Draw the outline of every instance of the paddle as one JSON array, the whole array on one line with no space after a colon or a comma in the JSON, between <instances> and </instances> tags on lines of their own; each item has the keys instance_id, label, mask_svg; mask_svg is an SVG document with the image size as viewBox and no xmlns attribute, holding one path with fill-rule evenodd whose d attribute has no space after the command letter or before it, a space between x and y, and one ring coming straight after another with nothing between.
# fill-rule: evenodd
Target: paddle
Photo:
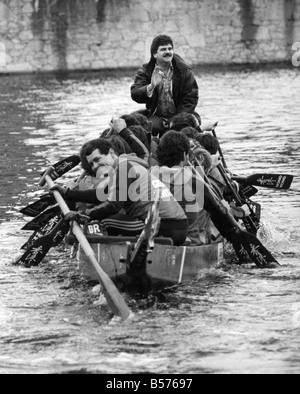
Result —
<instances>
[{"instance_id":1,"label":"paddle","mask_svg":"<svg viewBox=\"0 0 300 394\"><path fill-rule=\"evenodd\" d=\"M47 208L55 203L55 200L53 196L49 194L46 194L37 201L20 210L21 213L27 216L35 217L41 213ZM80 163L80 157L77 155L73 155L53 165L54 171L51 176L54 181L75 167ZM42 176L46 173L43 172Z\"/></svg>"},{"instance_id":2,"label":"paddle","mask_svg":"<svg viewBox=\"0 0 300 394\"><path fill-rule=\"evenodd\" d=\"M53 172L51 174L51 178L54 182L56 180L69 171L77 166L81 161L79 156L77 155L73 155L69 157L60 161L52 166L51 168L53 168ZM49 170L45 170L41 175L43 177L46 173Z\"/></svg>"},{"instance_id":3,"label":"paddle","mask_svg":"<svg viewBox=\"0 0 300 394\"><path fill-rule=\"evenodd\" d=\"M161 193L159 186L155 192L154 200L149 209L147 217L145 221L145 226L136 243L134 249L131 254L130 257L129 267L134 267L137 263L137 259L141 260L141 263L144 263L146 255L151 252L154 248L154 238L158 232L160 223L159 210L159 204ZM143 258L139 257L143 253Z\"/></svg>"},{"instance_id":4,"label":"paddle","mask_svg":"<svg viewBox=\"0 0 300 394\"><path fill-rule=\"evenodd\" d=\"M245 226L248 232L254 235L256 235L259 227L259 220L251 209L251 206L247 203L251 213L250 216L245 217L242 219ZM227 186L231 192L238 206L242 206L243 202L241 198L237 192L232 185L224 169L220 164L218 167L219 171L225 182Z\"/></svg>"},{"instance_id":5,"label":"paddle","mask_svg":"<svg viewBox=\"0 0 300 394\"><path fill-rule=\"evenodd\" d=\"M152 151L152 138L153 140L152 129L153 125L151 121L149 121L149 129L147 131L147 140L149 149L149 153L148 162L149 168L151 167Z\"/></svg>"},{"instance_id":6,"label":"paddle","mask_svg":"<svg viewBox=\"0 0 300 394\"><path fill-rule=\"evenodd\" d=\"M49 194L47 194L43 196L38 200L24 208L20 210L21 213L27 216L31 217L35 217L41 213L47 208L55 204L55 200L53 196Z\"/></svg>"},{"instance_id":7,"label":"paddle","mask_svg":"<svg viewBox=\"0 0 300 394\"><path fill-rule=\"evenodd\" d=\"M258 189L257 189L251 185L246 185L242 184L240 187L240 192L241 190L243 194L246 198L250 198L258 193Z\"/></svg>"},{"instance_id":8,"label":"paddle","mask_svg":"<svg viewBox=\"0 0 300 394\"><path fill-rule=\"evenodd\" d=\"M61 216L60 212L60 208L56 205L47 209L22 228L22 230L35 230L35 232L31 235L29 239L21 248L21 249L25 250L29 247L39 238L46 235L51 232L54 227L59 221ZM85 170L75 183L73 187L76 188L85 175ZM52 233L52 237L56 235ZM52 196L54 200L55 201L54 197Z\"/></svg>"},{"instance_id":9,"label":"paddle","mask_svg":"<svg viewBox=\"0 0 300 394\"><path fill-rule=\"evenodd\" d=\"M104 294L107 300L108 304L114 313L119 316L124 320L128 319L131 313L129 309L121 295L111 280L108 276L102 269L98 263L93 250L87 240L81 228L75 220L72 224L72 229L73 233L77 239L90 262L97 274L99 281L102 286ZM53 193L56 200L64 216L71 212L65 201L61 195L58 191L54 190ZM44 186L46 184L52 189L55 185L51 177L53 172L53 168L50 167L44 174L39 183L40 186Z\"/></svg>"},{"instance_id":10,"label":"paddle","mask_svg":"<svg viewBox=\"0 0 300 394\"><path fill-rule=\"evenodd\" d=\"M47 209L37 216L31 221L27 223L24 227L21 228L21 230L28 231L36 231L38 230L45 225L48 221L54 217L60 212L60 208L56 205Z\"/></svg>"},{"instance_id":11,"label":"paddle","mask_svg":"<svg viewBox=\"0 0 300 394\"><path fill-rule=\"evenodd\" d=\"M65 219L61 219L48 234L40 237L31 242L31 245L27 248L26 252L12 264L17 265L23 264L26 268L27 267L37 266L43 259L51 248L56 246L60 244L69 230L69 225L63 220Z\"/></svg>"},{"instance_id":12,"label":"paddle","mask_svg":"<svg viewBox=\"0 0 300 394\"><path fill-rule=\"evenodd\" d=\"M219 152L223 165L225 169L228 169L227 164L224 157L220 144L219 142ZM217 122L214 127L213 127L211 131L212 131L213 136L218 140L218 139L215 129L218 124Z\"/></svg>"},{"instance_id":13,"label":"paddle","mask_svg":"<svg viewBox=\"0 0 300 394\"><path fill-rule=\"evenodd\" d=\"M223 165L223 167L219 164L218 168L227 186L231 192L236 201L236 203L240 206L241 206L245 203L248 207L251 213L249 217L243 218L243 222L244 222L246 228L251 234L256 235L258 230L260 221L259 219L255 214L250 204L246 201L242 201L240 196L239 195L232 186L231 181L228 177L227 172L223 169L228 169L223 153L219 142L219 154L220 154ZM213 135L218 141L218 138L215 129L216 125L214 126L212 130Z\"/></svg>"},{"instance_id":14,"label":"paddle","mask_svg":"<svg viewBox=\"0 0 300 394\"><path fill-rule=\"evenodd\" d=\"M32 246L35 241L40 238L47 235L51 232L53 238L55 235L52 231L56 225L57 225L61 218L61 213L60 210L58 214L57 214L52 218L43 226L33 233L28 240L20 249L25 250L31 246ZM58 230L59 232L59 227Z\"/></svg>"},{"instance_id":15,"label":"paddle","mask_svg":"<svg viewBox=\"0 0 300 394\"><path fill-rule=\"evenodd\" d=\"M254 174L246 177L236 176L232 176L232 180L236 181L239 183L247 185L252 185L261 187L268 188L283 190L288 190L293 182L294 176L290 175L282 174Z\"/></svg>"},{"instance_id":16,"label":"paddle","mask_svg":"<svg viewBox=\"0 0 300 394\"><path fill-rule=\"evenodd\" d=\"M234 176L233 175L231 179L241 184L257 186L268 188L281 189L288 190L293 182L294 176L290 175L282 174L255 174L247 177ZM219 143L219 151L224 169L228 169L222 150ZM215 129L216 125L212 130L213 136L218 139Z\"/></svg>"},{"instance_id":17,"label":"paddle","mask_svg":"<svg viewBox=\"0 0 300 394\"><path fill-rule=\"evenodd\" d=\"M272 255L255 236L241 229L232 215L228 212L207 181L208 180L196 158L197 169L190 163L189 163L196 175L204 185L204 208L209 214L211 219L221 235L227 239L233 246L239 258L245 256L249 256L252 261L260 268L267 268L274 265L280 265ZM198 171L202 170L201 173Z\"/></svg>"}]
</instances>

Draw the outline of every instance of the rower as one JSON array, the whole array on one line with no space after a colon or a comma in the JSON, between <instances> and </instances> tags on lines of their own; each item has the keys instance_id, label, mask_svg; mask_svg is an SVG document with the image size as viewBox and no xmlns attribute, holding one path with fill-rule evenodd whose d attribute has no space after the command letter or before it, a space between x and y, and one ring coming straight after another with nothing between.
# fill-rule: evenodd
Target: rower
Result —
<instances>
[{"instance_id":1,"label":"rower","mask_svg":"<svg viewBox=\"0 0 300 394\"><path fill-rule=\"evenodd\" d=\"M152 168L152 173L161 180L169 189L184 210L189 222L188 237L193 245L202 245L199 234L199 214L203 209L204 201L203 184L197 180L193 173L191 168L187 166L190 149L190 142L188 137L182 133L170 130L162 137L157 151L157 155L159 163L159 167L157 166Z\"/></svg>"},{"instance_id":2,"label":"rower","mask_svg":"<svg viewBox=\"0 0 300 394\"><path fill-rule=\"evenodd\" d=\"M60 191L67 201L84 202L94 204L93 208L81 212L91 219L100 221L102 226L108 235L124 235L135 236L140 234L144 227L144 223L153 200L156 188L162 188L162 195L159 207L161 222L158 236L170 237L177 247L185 242L188 230L188 220L182 208L167 188L149 172L147 163L136 157L129 155L118 156L110 142L105 139L97 139L85 144L84 149L81 153L82 159L87 162L94 174L102 172L102 181L96 189L84 191L76 191L56 186L55 189Z\"/></svg>"}]
</instances>

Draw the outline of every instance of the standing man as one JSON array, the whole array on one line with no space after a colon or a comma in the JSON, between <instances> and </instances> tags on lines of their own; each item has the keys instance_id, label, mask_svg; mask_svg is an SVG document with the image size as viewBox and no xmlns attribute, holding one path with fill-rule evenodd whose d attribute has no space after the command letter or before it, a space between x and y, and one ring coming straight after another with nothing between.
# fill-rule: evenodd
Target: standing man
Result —
<instances>
[{"instance_id":1,"label":"standing man","mask_svg":"<svg viewBox=\"0 0 300 394\"><path fill-rule=\"evenodd\" d=\"M145 114L152 123L154 136L158 135L162 136L169 127L170 122L175 115L182 112L193 113L198 103L198 86L193 73L191 69L180 56L174 53L174 48L172 39L168 36L164 35L160 35L154 38L151 47L151 58L149 63L142 65L135 76L134 83L131 87L131 98L138 103L146 103L146 109Z\"/></svg>"}]
</instances>

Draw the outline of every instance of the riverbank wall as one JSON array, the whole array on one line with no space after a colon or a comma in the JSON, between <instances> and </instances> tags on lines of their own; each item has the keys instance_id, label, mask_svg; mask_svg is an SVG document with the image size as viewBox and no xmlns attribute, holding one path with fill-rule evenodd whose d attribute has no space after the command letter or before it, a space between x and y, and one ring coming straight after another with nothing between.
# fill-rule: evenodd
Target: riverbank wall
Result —
<instances>
[{"instance_id":1,"label":"riverbank wall","mask_svg":"<svg viewBox=\"0 0 300 394\"><path fill-rule=\"evenodd\" d=\"M62 70L94 70L138 67L142 63L148 61L150 57L149 49L153 38L159 34L168 34L173 38L176 52L182 56L192 65L203 65L216 64L224 65L248 63L253 64L291 61L300 39L300 0L155 0L0 0L0 73L44 72Z\"/></svg>"}]
</instances>

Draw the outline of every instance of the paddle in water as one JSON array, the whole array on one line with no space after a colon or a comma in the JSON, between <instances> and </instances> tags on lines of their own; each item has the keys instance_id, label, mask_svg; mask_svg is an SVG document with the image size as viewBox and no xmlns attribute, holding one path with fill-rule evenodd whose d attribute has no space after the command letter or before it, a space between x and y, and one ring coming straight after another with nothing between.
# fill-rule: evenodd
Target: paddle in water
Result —
<instances>
[{"instance_id":1,"label":"paddle in water","mask_svg":"<svg viewBox=\"0 0 300 394\"><path fill-rule=\"evenodd\" d=\"M222 236L228 240L233 246L238 257L241 258L247 255L259 268L267 268L280 265L279 264L276 259L271 254L254 235L242 230L234 218L228 211L214 192L210 185L207 177L196 159L194 159L196 164L197 170L190 162L190 165L194 170L196 176L203 182L204 188L204 208L208 213L212 221Z\"/></svg>"},{"instance_id":2,"label":"paddle in water","mask_svg":"<svg viewBox=\"0 0 300 394\"><path fill-rule=\"evenodd\" d=\"M245 202L250 210L250 216L245 217L242 219L247 231L254 235L256 235L259 228L259 221L258 217L257 217L249 204L245 200ZM236 191L231 183L231 181L225 171L221 164L218 167L219 171L232 195L235 201L238 206L242 206L243 202L237 191Z\"/></svg>"},{"instance_id":3,"label":"paddle in water","mask_svg":"<svg viewBox=\"0 0 300 394\"><path fill-rule=\"evenodd\" d=\"M46 194L38 200L24 208L19 211L26 216L35 217L40 214L46 209L51 206L55 204L55 200L53 196L54 195ZM54 170L51 176L53 180L55 180L62 176L72 169L76 167L80 162L80 157L77 155L73 155L53 165Z\"/></svg>"},{"instance_id":4,"label":"paddle in water","mask_svg":"<svg viewBox=\"0 0 300 394\"><path fill-rule=\"evenodd\" d=\"M256 235L260 225L260 218L257 217L254 211L248 201L242 201L238 193L234 188L224 168L228 169L221 147L219 142L219 152L223 165L218 166L219 171L224 180L234 199L238 206L242 207L245 203L247 205L250 211L250 216L243 218L243 221L247 231L254 235ZM215 130L216 124L212 131L214 137L218 142L218 138Z\"/></svg>"},{"instance_id":5,"label":"paddle in water","mask_svg":"<svg viewBox=\"0 0 300 394\"><path fill-rule=\"evenodd\" d=\"M107 274L101 268L97 260L93 250L87 240L80 226L76 221L72 221L71 226L73 233L77 239L92 266L96 272L104 294L111 309L115 315L120 316L123 320L127 320L130 317L131 313L123 298ZM61 195L56 189L53 193L56 200L64 216L65 216L71 213L70 209ZM39 183L42 188L46 183L51 189L56 186L51 177L54 170L50 167L45 173Z\"/></svg>"},{"instance_id":6,"label":"paddle in water","mask_svg":"<svg viewBox=\"0 0 300 394\"><path fill-rule=\"evenodd\" d=\"M31 221L21 228L21 230L28 231L37 231L43 227L48 221L54 217L59 213L60 213L60 209L57 205L47 209L37 216Z\"/></svg>"},{"instance_id":7,"label":"paddle in water","mask_svg":"<svg viewBox=\"0 0 300 394\"><path fill-rule=\"evenodd\" d=\"M55 226L48 234L38 238L34 240L23 255L16 260L13 264L16 265L23 265L27 267L37 266L44 258L51 248L56 246L60 244L63 240L69 230L69 224L64 221L64 219L60 219L60 220Z\"/></svg>"},{"instance_id":8,"label":"paddle in water","mask_svg":"<svg viewBox=\"0 0 300 394\"><path fill-rule=\"evenodd\" d=\"M22 250L26 250L33 245L36 240L51 233L53 238L55 235L52 231L61 219L61 212L59 211L56 215L49 220L46 224L32 234L28 240L21 248ZM57 231L61 230L58 227Z\"/></svg>"}]
</instances>

